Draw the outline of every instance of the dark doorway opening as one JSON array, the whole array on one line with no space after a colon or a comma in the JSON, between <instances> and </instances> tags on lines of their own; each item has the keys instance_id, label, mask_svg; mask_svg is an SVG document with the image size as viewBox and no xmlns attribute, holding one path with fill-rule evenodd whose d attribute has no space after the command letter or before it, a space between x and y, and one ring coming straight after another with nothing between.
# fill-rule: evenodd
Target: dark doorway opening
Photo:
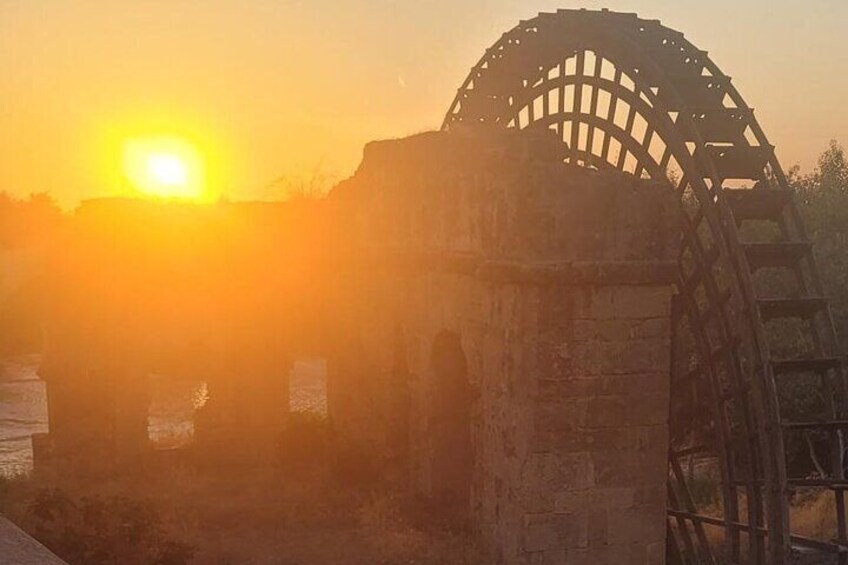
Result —
<instances>
[{"instance_id":1,"label":"dark doorway opening","mask_svg":"<svg viewBox=\"0 0 848 565\"><path fill-rule=\"evenodd\" d=\"M430 428L432 452L431 467L432 494L434 501L445 515L457 519L464 519L468 514L473 466L473 448L471 436L471 422L472 390L468 380L467 360L462 348L460 336L454 332L442 331L435 337L431 353L431 363L433 374L433 383Z\"/></svg>"}]
</instances>

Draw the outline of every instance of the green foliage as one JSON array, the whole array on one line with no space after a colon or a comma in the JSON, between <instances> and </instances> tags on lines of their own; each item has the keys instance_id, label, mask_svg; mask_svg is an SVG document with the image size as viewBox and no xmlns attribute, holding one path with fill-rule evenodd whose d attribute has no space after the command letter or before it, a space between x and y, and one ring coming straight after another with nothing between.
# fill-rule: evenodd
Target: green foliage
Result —
<instances>
[{"instance_id":1,"label":"green foliage","mask_svg":"<svg viewBox=\"0 0 848 565\"><path fill-rule=\"evenodd\" d=\"M31 502L28 511L29 531L40 541L72 565L124 564L129 565L184 565L190 562L195 552L193 547L179 541L167 539L159 514L152 504L133 500L123 497L90 497L75 499L58 489L41 490Z\"/></svg>"},{"instance_id":2,"label":"green foliage","mask_svg":"<svg viewBox=\"0 0 848 565\"><path fill-rule=\"evenodd\" d=\"M848 230L845 220L848 215L848 160L843 147L835 141L831 141L829 147L819 158L817 167L812 173L804 175L800 174L797 167L790 171L790 180L805 208L805 214L808 226L816 236L824 238L844 238Z\"/></svg>"},{"instance_id":3,"label":"green foliage","mask_svg":"<svg viewBox=\"0 0 848 565\"><path fill-rule=\"evenodd\" d=\"M696 473L687 482L693 501L697 508L706 508L711 507L717 504L721 497L721 485L718 479L708 474Z\"/></svg>"},{"instance_id":4,"label":"green foliage","mask_svg":"<svg viewBox=\"0 0 848 565\"><path fill-rule=\"evenodd\" d=\"M797 193L797 199L810 236L813 241L826 295L831 298L834 317L844 350L848 344L848 158L843 147L837 141L832 141L826 151L820 156L817 167L811 174L800 174L797 167L790 171L790 181Z\"/></svg>"},{"instance_id":5,"label":"green foliage","mask_svg":"<svg viewBox=\"0 0 848 565\"><path fill-rule=\"evenodd\" d=\"M788 176L807 230L807 236L812 240L825 294L831 301L833 317L843 351L848 343L848 159L842 146L832 140L811 173L802 174L797 166L790 170ZM779 391L781 410L784 417L790 420L802 420L825 411L825 400L821 395L815 375L781 382ZM829 459L829 446L826 438L813 434L790 434L786 440L786 452L792 475L818 474ZM809 335L788 321L782 324L772 323L773 349L778 357L791 358L812 350L814 345L805 341L804 336ZM771 288L766 288L766 294L782 295L787 293Z\"/></svg>"}]
</instances>

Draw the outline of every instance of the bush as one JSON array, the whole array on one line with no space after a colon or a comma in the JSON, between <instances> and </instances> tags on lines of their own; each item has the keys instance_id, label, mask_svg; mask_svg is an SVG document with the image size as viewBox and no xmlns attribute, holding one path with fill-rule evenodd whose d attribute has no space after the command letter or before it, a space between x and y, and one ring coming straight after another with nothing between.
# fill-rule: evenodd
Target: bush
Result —
<instances>
[{"instance_id":1,"label":"bush","mask_svg":"<svg viewBox=\"0 0 848 565\"><path fill-rule=\"evenodd\" d=\"M286 428L279 438L280 463L284 473L288 476L300 480L305 480L317 478L325 473L328 466L330 443L330 435L328 423L325 417L309 412L299 412L290 413Z\"/></svg>"},{"instance_id":2,"label":"bush","mask_svg":"<svg viewBox=\"0 0 848 565\"><path fill-rule=\"evenodd\" d=\"M721 495L721 490L720 482L715 478L707 474L697 474L689 479L688 484L693 501L698 508L711 507L719 502Z\"/></svg>"},{"instance_id":3,"label":"bush","mask_svg":"<svg viewBox=\"0 0 848 565\"><path fill-rule=\"evenodd\" d=\"M159 514L152 504L123 497L87 497L76 500L59 489L40 490L28 508L27 528L33 536L72 565L120 564L125 565L186 565L193 557L195 548L185 543L167 538Z\"/></svg>"}]
</instances>

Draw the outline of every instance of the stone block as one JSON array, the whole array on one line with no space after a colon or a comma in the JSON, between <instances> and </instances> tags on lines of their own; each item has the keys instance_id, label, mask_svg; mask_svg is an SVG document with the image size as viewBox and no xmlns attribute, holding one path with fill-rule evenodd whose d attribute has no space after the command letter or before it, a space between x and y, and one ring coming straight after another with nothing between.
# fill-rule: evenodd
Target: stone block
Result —
<instances>
[{"instance_id":1,"label":"stone block","mask_svg":"<svg viewBox=\"0 0 848 565\"><path fill-rule=\"evenodd\" d=\"M553 494L554 504L554 512L560 514L572 513L584 509L589 508L592 495L592 491L587 488L582 490L564 490Z\"/></svg>"},{"instance_id":2,"label":"stone block","mask_svg":"<svg viewBox=\"0 0 848 565\"><path fill-rule=\"evenodd\" d=\"M542 514L529 514L525 515L523 546L525 550L531 552L561 550L572 548L588 547L589 517L588 510L584 508L573 513L561 514L546 513Z\"/></svg>"},{"instance_id":3,"label":"stone block","mask_svg":"<svg viewBox=\"0 0 848 565\"><path fill-rule=\"evenodd\" d=\"M587 489L595 485L594 470L590 454L586 453L543 453L539 454L532 454L522 467L522 476L521 481L526 489L537 492L552 499L555 492L566 490L578 490Z\"/></svg>"},{"instance_id":4,"label":"stone block","mask_svg":"<svg viewBox=\"0 0 848 565\"><path fill-rule=\"evenodd\" d=\"M635 503L636 492L639 488L627 487L598 487L591 491L590 505L593 508L610 511L620 511L632 507Z\"/></svg>"},{"instance_id":5,"label":"stone block","mask_svg":"<svg viewBox=\"0 0 848 565\"><path fill-rule=\"evenodd\" d=\"M532 514L525 516L525 520L522 545L525 552L540 552L565 547L562 543L557 522L553 514Z\"/></svg>"},{"instance_id":6,"label":"stone block","mask_svg":"<svg viewBox=\"0 0 848 565\"><path fill-rule=\"evenodd\" d=\"M591 401L585 398L573 398L563 400L547 399L538 403L535 415L535 430L540 431L551 431L563 434L576 434L586 426L589 406Z\"/></svg>"},{"instance_id":7,"label":"stone block","mask_svg":"<svg viewBox=\"0 0 848 565\"><path fill-rule=\"evenodd\" d=\"M578 319L605 320L615 319L620 317L617 311L614 302L615 291L613 287L604 286L602 287L595 287L583 288L575 297L575 316Z\"/></svg>"},{"instance_id":8,"label":"stone block","mask_svg":"<svg viewBox=\"0 0 848 565\"><path fill-rule=\"evenodd\" d=\"M547 379L557 379L566 378L572 374L572 343L560 340L558 341L548 341L540 342L535 351L537 358L538 378Z\"/></svg>"},{"instance_id":9,"label":"stone block","mask_svg":"<svg viewBox=\"0 0 848 565\"><path fill-rule=\"evenodd\" d=\"M589 319L582 319L574 320L569 329L570 333L563 332L562 337L575 342L584 341L625 341L633 339L670 338L670 323L668 318L664 317L631 319L617 318L599 320Z\"/></svg>"},{"instance_id":10,"label":"stone block","mask_svg":"<svg viewBox=\"0 0 848 565\"><path fill-rule=\"evenodd\" d=\"M608 539L610 544L631 544L636 543L645 544L665 540L666 520L666 513L665 508L635 507L623 511L610 513L608 517L609 522Z\"/></svg>"},{"instance_id":11,"label":"stone block","mask_svg":"<svg viewBox=\"0 0 848 565\"><path fill-rule=\"evenodd\" d=\"M538 401L542 402L547 401L586 398L597 396L637 395L648 393L655 393L667 397L669 392L669 375L665 373L650 373L629 373L610 375L568 375L561 378L540 378L537 383L537 393Z\"/></svg>"},{"instance_id":12,"label":"stone block","mask_svg":"<svg viewBox=\"0 0 848 565\"><path fill-rule=\"evenodd\" d=\"M588 546L589 526L589 516L588 509L584 508L573 513L561 514L556 514L555 519L560 536L561 542L565 548L579 548Z\"/></svg>"},{"instance_id":13,"label":"stone block","mask_svg":"<svg viewBox=\"0 0 848 565\"><path fill-rule=\"evenodd\" d=\"M580 319L573 322L573 330L572 339L575 341L592 341L596 340L605 341L624 341L632 337L636 327L642 323L637 324L631 321L619 319L606 319L602 320L584 319Z\"/></svg>"},{"instance_id":14,"label":"stone block","mask_svg":"<svg viewBox=\"0 0 848 565\"><path fill-rule=\"evenodd\" d=\"M655 372L664 372L668 369L670 340L656 338L622 341L594 341L563 344L548 352L550 361L554 363L555 374L561 378L565 376L579 376L625 374Z\"/></svg>"},{"instance_id":15,"label":"stone block","mask_svg":"<svg viewBox=\"0 0 848 565\"><path fill-rule=\"evenodd\" d=\"M647 544L646 551L647 555L647 559L646 561L647 565L665 565L666 561L666 543L665 538L661 541Z\"/></svg>"},{"instance_id":16,"label":"stone block","mask_svg":"<svg viewBox=\"0 0 848 565\"><path fill-rule=\"evenodd\" d=\"M553 549L555 550L550 550L535 552L531 554L528 562L532 565L565 565L567 562L567 550L563 549Z\"/></svg>"},{"instance_id":17,"label":"stone block","mask_svg":"<svg viewBox=\"0 0 848 565\"><path fill-rule=\"evenodd\" d=\"M591 454L596 484L602 487L632 487L656 484L660 482L664 483L667 472L667 460L663 457L659 457L655 454L647 454L637 451L598 451Z\"/></svg>"},{"instance_id":18,"label":"stone block","mask_svg":"<svg viewBox=\"0 0 848 565\"><path fill-rule=\"evenodd\" d=\"M605 396L594 397L589 400L585 425L591 427L610 427L643 425L659 425L668 423L669 403L667 395L663 393Z\"/></svg>"},{"instance_id":19,"label":"stone block","mask_svg":"<svg viewBox=\"0 0 848 565\"><path fill-rule=\"evenodd\" d=\"M647 393L660 393L667 398L669 393L669 374L665 372L646 372L644 373L630 373L615 375L603 375L595 378L595 385L592 391L592 395L635 395Z\"/></svg>"},{"instance_id":20,"label":"stone block","mask_svg":"<svg viewBox=\"0 0 848 565\"><path fill-rule=\"evenodd\" d=\"M608 564L623 565L645 565L636 561L631 561L631 548L624 546L605 545L580 549L572 549L568 551L566 564L571 565L604 565Z\"/></svg>"},{"instance_id":21,"label":"stone block","mask_svg":"<svg viewBox=\"0 0 848 565\"><path fill-rule=\"evenodd\" d=\"M567 550L563 549L559 549L555 550L548 550L543 552L542 565L565 565L567 562Z\"/></svg>"},{"instance_id":22,"label":"stone block","mask_svg":"<svg viewBox=\"0 0 848 565\"><path fill-rule=\"evenodd\" d=\"M666 449L665 445L657 446L655 439L656 435L652 431L657 427L653 426L646 427L640 426L625 425L616 427L603 427L585 430L585 435L590 438L593 452L615 451L632 458L646 458L658 454L663 455Z\"/></svg>"},{"instance_id":23,"label":"stone block","mask_svg":"<svg viewBox=\"0 0 848 565\"><path fill-rule=\"evenodd\" d=\"M538 402L550 402L559 400L576 399L586 399L593 395L597 386L597 379L591 378L566 378L560 379L540 378L537 383L537 392Z\"/></svg>"},{"instance_id":24,"label":"stone block","mask_svg":"<svg viewBox=\"0 0 848 565\"><path fill-rule=\"evenodd\" d=\"M655 286L642 285L638 286L616 286L612 292L615 317L625 319L663 318L667 319L670 315L671 301L671 287L667 285Z\"/></svg>"},{"instance_id":25,"label":"stone block","mask_svg":"<svg viewBox=\"0 0 848 565\"><path fill-rule=\"evenodd\" d=\"M632 496L633 504L639 506L648 506L665 508L667 503L667 487L664 483L659 485L659 480L657 485L648 485L632 489Z\"/></svg>"},{"instance_id":26,"label":"stone block","mask_svg":"<svg viewBox=\"0 0 848 565\"><path fill-rule=\"evenodd\" d=\"M636 339L662 338L669 339L671 335L671 326L669 317L659 317L657 318L652 318L631 322L631 328L630 337Z\"/></svg>"},{"instance_id":27,"label":"stone block","mask_svg":"<svg viewBox=\"0 0 848 565\"><path fill-rule=\"evenodd\" d=\"M608 544L609 536L608 532L609 528L609 521L607 509L601 508L590 507L588 522L588 543L590 547L602 546Z\"/></svg>"}]
</instances>

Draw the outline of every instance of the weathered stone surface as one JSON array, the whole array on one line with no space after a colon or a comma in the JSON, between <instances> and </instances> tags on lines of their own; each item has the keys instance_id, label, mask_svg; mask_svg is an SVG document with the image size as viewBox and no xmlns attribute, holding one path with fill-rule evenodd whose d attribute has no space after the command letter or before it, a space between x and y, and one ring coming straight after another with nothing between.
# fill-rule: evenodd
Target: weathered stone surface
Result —
<instances>
[{"instance_id":1,"label":"weathered stone surface","mask_svg":"<svg viewBox=\"0 0 848 565\"><path fill-rule=\"evenodd\" d=\"M607 516L609 527L607 539L609 544L629 544L643 542L647 540L655 540L662 539L665 529L665 508L661 506L654 507L642 507L632 508L621 511L609 512Z\"/></svg>"},{"instance_id":2,"label":"weathered stone surface","mask_svg":"<svg viewBox=\"0 0 848 565\"><path fill-rule=\"evenodd\" d=\"M513 131L468 129L368 144L359 171L314 208L286 207L282 217L259 208L249 215L261 227L244 241L220 225L230 253L220 255L221 240L192 260L206 289L199 299L197 283L162 298L161 285L149 289L148 301L129 301L102 281L135 280L138 266L131 261L107 261L97 252L95 276L79 285L93 296L109 290L120 315L97 323L104 340L77 344L62 334L62 351L48 355L45 374L56 364L51 390L60 394L51 407L51 435L59 447L76 446L62 434L88 439L85 429L112 429L116 405L124 406L119 438L123 447L144 443L140 402L104 394L103 417L83 426L85 409L63 413L63 402L74 397L79 377L103 361L105 350L120 359L108 372L115 377L136 358L110 344L128 342L138 327L166 327L203 345L196 357L213 360L201 371L216 375L207 415L218 424L198 427L211 433L247 427L267 444L284 423L275 409L286 393L273 385L275 372L302 354L324 356L328 362L328 410L338 436L371 452L375 468L387 464L413 488L458 521L470 518L499 563L643 564L656 562L663 543L667 441L670 287L675 276L678 236L677 199L667 185L570 166L560 161L552 135ZM252 286L230 310L232 288L241 288L246 248ZM132 216L142 229L163 212L155 207ZM136 247L117 246L105 257L144 257ZM251 368L246 388L235 378L253 358L271 363ZM56 318L80 323L93 315L71 309ZM169 349L169 340L146 331L158 341L137 354ZM155 270L163 272L187 259L177 252ZM177 320L167 305L184 302L194 305ZM438 353L446 339L455 346L447 357ZM262 259L279 252L274 270ZM97 231L91 241L113 241ZM94 205L95 218L110 211Z\"/></svg>"},{"instance_id":3,"label":"weathered stone surface","mask_svg":"<svg viewBox=\"0 0 848 565\"><path fill-rule=\"evenodd\" d=\"M511 133L483 134L470 132L432 134L369 145L358 174L341 186L339 195L355 203L367 242L406 257L401 276L364 281L377 301L364 303L358 322L363 341L378 350L386 339L378 327L403 327L407 365L414 378L410 466L414 483L423 493L434 492L428 420L435 384L429 349L437 333L447 329L460 337L467 364L467 380L476 392L471 417L474 458L471 515L500 564L570 563L648 563L648 548L664 542L664 516L666 471L670 295L676 257L676 205L667 189L625 177L578 170L548 159L544 138Z\"/></svg>"},{"instance_id":4,"label":"weathered stone surface","mask_svg":"<svg viewBox=\"0 0 848 565\"><path fill-rule=\"evenodd\" d=\"M525 515L524 534L524 550L528 552L534 552L587 546L589 534L589 518L588 509L574 509L567 513L546 513L540 514L530 513Z\"/></svg>"}]
</instances>

